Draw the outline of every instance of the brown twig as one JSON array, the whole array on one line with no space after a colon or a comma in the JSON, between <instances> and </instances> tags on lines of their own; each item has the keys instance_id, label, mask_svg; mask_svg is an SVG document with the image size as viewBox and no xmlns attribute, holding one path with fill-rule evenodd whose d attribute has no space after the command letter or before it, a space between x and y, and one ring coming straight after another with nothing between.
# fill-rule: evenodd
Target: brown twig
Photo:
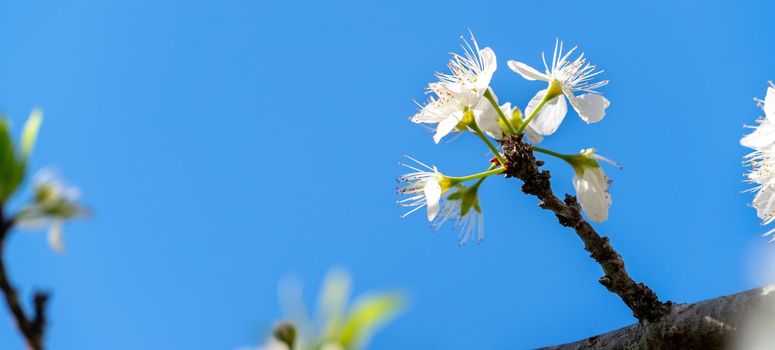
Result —
<instances>
[{"instance_id":1,"label":"brown twig","mask_svg":"<svg viewBox=\"0 0 775 350\"><path fill-rule=\"evenodd\" d=\"M49 298L48 294L43 292L35 292L33 298L34 312L32 316L28 316L25 312L16 290L10 282L4 260L5 256L4 252L5 244L13 225L13 221L5 218L2 208L0 207L0 287L7 305L14 319L19 330L31 350L41 350L45 348L43 342L46 323L45 308Z\"/></svg>"},{"instance_id":2,"label":"brown twig","mask_svg":"<svg viewBox=\"0 0 775 350\"><path fill-rule=\"evenodd\" d=\"M627 272L622 258L612 247L607 237L601 237L589 223L581 215L580 208L574 196L566 194L564 200L560 200L551 190L550 173L546 170L540 171L539 167L543 162L537 161L529 144L522 142L521 137L512 137L501 141L505 158L508 162L505 173L506 177L515 177L523 180L522 192L535 196L541 200L540 207L553 212L556 216L561 225L572 228L583 242L586 250L590 253L592 258L601 266L605 275L598 281L610 291L618 295L632 311L634 316L641 322L655 322L668 313L672 304L660 302L656 294L646 284L634 282Z\"/></svg>"}]
</instances>

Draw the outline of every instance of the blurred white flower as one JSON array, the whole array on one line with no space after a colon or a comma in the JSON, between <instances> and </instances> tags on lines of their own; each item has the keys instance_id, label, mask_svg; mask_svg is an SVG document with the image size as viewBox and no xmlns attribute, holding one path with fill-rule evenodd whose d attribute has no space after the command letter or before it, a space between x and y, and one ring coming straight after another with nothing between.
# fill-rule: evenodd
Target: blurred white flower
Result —
<instances>
[{"instance_id":1,"label":"blurred white flower","mask_svg":"<svg viewBox=\"0 0 775 350\"><path fill-rule=\"evenodd\" d=\"M404 294L397 292L385 292L369 293L358 297L350 303L351 278L344 270L334 269L329 272L324 279L317 303L317 313L313 315L305 308L301 283L294 279L285 279L280 286L281 304L288 318L274 326L272 337L261 350L330 350L365 349L368 342L379 328L395 316L404 308Z\"/></svg>"},{"instance_id":2,"label":"blurred white flower","mask_svg":"<svg viewBox=\"0 0 775 350\"><path fill-rule=\"evenodd\" d=\"M582 151L571 160L569 161L576 172L572 180L578 199L583 210L592 221L599 222L607 221L608 215L608 210L612 203L609 191L609 187L611 182L607 177L600 166L599 161L604 161L619 167L617 163L598 155L594 153L596 149L587 149Z\"/></svg>"},{"instance_id":3,"label":"blurred white flower","mask_svg":"<svg viewBox=\"0 0 775 350\"><path fill-rule=\"evenodd\" d=\"M254 350L290 350L287 344L284 343L273 338L270 338L267 342L267 343L260 347ZM246 349L244 350L248 350L250 349Z\"/></svg>"},{"instance_id":4,"label":"blurred white flower","mask_svg":"<svg viewBox=\"0 0 775 350\"><path fill-rule=\"evenodd\" d=\"M508 66L527 80L539 80L549 82L549 87L538 92L528 104L525 111L526 115L530 115L544 99L548 92L550 99L537 115L531 123L538 134L549 135L555 132L563 120L567 112L567 105L565 99L566 97L583 121L593 123L600 121L605 115L605 109L609 106L610 102L595 90L607 84L607 80L592 82L592 78L603 72L593 65L587 63L583 53L574 60L569 60L569 56L575 51L577 46L563 54L563 43L557 39L551 65L551 67L547 64L544 54L542 53L545 69L545 73L540 72L524 63L512 60L508 61ZM587 92L575 97L574 92Z\"/></svg>"},{"instance_id":5,"label":"blurred white flower","mask_svg":"<svg viewBox=\"0 0 775 350\"><path fill-rule=\"evenodd\" d=\"M333 342L330 342L325 344L319 349L322 350L345 350L341 345Z\"/></svg>"},{"instance_id":6,"label":"blurred white flower","mask_svg":"<svg viewBox=\"0 0 775 350\"><path fill-rule=\"evenodd\" d=\"M744 146L751 148L753 152L745 156L744 165L748 166L750 170L746 173L747 181L756 185L748 191L757 192L753 200L752 204L764 225L771 223L775 218L775 146L775 101L775 87L770 83L764 100L758 100L765 113L764 117L757 120L758 124L752 133L743 137L740 142ZM765 234L765 236L775 232L774 228Z\"/></svg>"},{"instance_id":7,"label":"blurred white flower","mask_svg":"<svg viewBox=\"0 0 775 350\"><path fill-rule=\"evenodd\" d=\"M426 91L432 95L425 105L420 105L420 110L409 119L416 123L436 124L436 131L433 139L437 143L445 136L454 130L463 117L463 113L467 110L473 111L478 123L480 117L490 110L495 112L489 102L484 96L497 66L495 54L491 48L480 49L476 40L471 33L471 43L464 40L463 55L453 54L449 64L450 74L437 73L438 82L430 83ZM486 114L494 122L497 118L496 114Z\"/></svg>"},{"instance_id":8,"label":"blurred white flower","mask_svg":"<svg viewBox=\"0 0 775 350\"><path fill-rule=\"evenodd\" d=\"M447 177L440 173L435 166L431 167L409 156L404 156L417 164L415 165L410 165L403 163L398 163L414 171L403 175L397 180L405 185L396 191L400 194L411 196L397 202L400 206L409 207L414 207L410 211L403 215L402 218L423 207L427 207L427 217L429 221L434 220L439 212L442 200L442 196L449 188L450 184Z\"/></svg>"},{"instance_id":9,"label":"blurred white flower","mask_svg":"<svg viewBox=\"0 0 775 350\"><path fill-rule=\"evenodd\" d=\"M88 216L88 210L76 203L80 195L80 191L75 187L67 185L59 179L54 171L50 169L43 169L36 174L33 181L34 193L34 199L32 203L22 208L15 218L15 223L24 228L36 229L49 225L48 243L53 250L59 253L64 253L64 245L62 237L62 227L65 221L75 218Z\"/></svg>"}]
</instances>

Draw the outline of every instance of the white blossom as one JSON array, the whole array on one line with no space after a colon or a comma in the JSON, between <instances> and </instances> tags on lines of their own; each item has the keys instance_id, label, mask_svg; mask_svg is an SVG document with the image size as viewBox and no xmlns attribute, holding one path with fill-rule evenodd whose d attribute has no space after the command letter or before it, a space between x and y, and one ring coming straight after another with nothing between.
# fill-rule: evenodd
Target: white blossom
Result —
<instances>
[{"instance_id":1,"label":"white blossom","mask_svg":"<svg viewBox=\"0 0 775 350\"><path fill-rule=\"evenodd\" d=\"M578 161L572 163L576 172L572 180L578 199L583 210L592 221L597 222L602 222L607 220L608 216L608 211L612 202L609 190L611 182L605 174L600 166L599 161L604 161L619 167L618 164L594 153L594 149L581 150L577 157Z\"/></svg>"},{"instance_id":2,"label":"white blossom","mask_svg":"<svg viewBox=\"0 0 775 350\"><path fill-rule=\"evenodd\" d=\"M461 121L466 110L472 110L479 124L481 118L488 118L485 123L496 120L497 116L489 113L494 110L484 95L489 88L489 84L497 67L496 57L494 51L488 47L481 49L473 35L471 35L471 43L464 40L463 54L453 54L449 64L450 73L437 73L438 82L430 83L426 91L432 95L425 105L420 105L419 111L409 119L416 123L436 124L436 130L433 138L436 143L455 129Z\"/></svg>"},{"instance_id":3,"label":"white blossom","mask_svg":"<svg viewBox=\"0 0 775 350\"><path fill-rule=\"evenodd\" d=\"M439 143L441 139L457 128L462 120L466 110L470 110L474 115L477 124L484 132L501 132L497 123L498 116L491 104L486 98L479 98L470 103L464 99L456 96L447 90L439 83L431 83L428 88L435 96L430 98L418 113L411 118L412 122L419 123L436 124L436 129L433 138L436 143Z\"/></svg>"},{"instance_id":4,"label":"white blossom","mask_svg":"<svg viewBox=\"0 0 775 350\"><path fill-rule=\"evenodd\" d=\"M403 183L404 187L397 189L398 194L408 195L409 197L397 202L400 206L414 208L402 216L402 218L424 207L427 207L427 218L430 222L435 219L441 207L442 196L447 190L446 177L438 171L435 166L431 167L411 157L405 156L410 160L414 161L417 165L410 165L403 163L398 163L414 171L401 176L398 181Z\"/></svg>"},{"instance_id":5,"label":"white blossom","mask_svg":"<svg viewBox=\"0 0 775 350\"><path fill-rule=\"evenodd\" d=\"M573 178L573 184L582 207L584 211L592 221L601 222L607 220L608 214L608 210L611 204L611 200L608 188L610 182L600 167L586 169L580 173L576 173Z\"/></svg>"},{"instance_id":6,"label":"white blossom","mask_svg":"<svg viewBox=\"0 0 775 350\"><path fill-rule=\"evenodd\" d=\"M497 68L497 63L494 51L488 47L481 49L472 33L471 36L471 44L463 38L464 43L461 47L464 55L454 54L448 66L452 74L438 73L436 75L440 83L446 90L467 101L473 103L483 96L489 87L490 82L494 73Z\"/></svg>"},{"instance_id":7,"label":"white blossom","mask_svg":"<svg viewBox=\"0 0 775 350\"><path fill-rule=\"evenodd\" d=\"M753 128L755 129L752 133L743 137L740 142L744 146L757 150L772 148L775 143L775 87L769 86L764 100L757 100L765 113L764 119L763 117L756 121L760 124Z\"/></svg>"},{"instance_id":8,"label":"white blossom","mask_svg":"<svg viewBox=\"0 0 775 350\"><path fill-rule=\"evenodd\" d=\"M592 79L603 71L588 63L582 52L574 61L568 58L578 47L571 48L567 53L563 53L563 43L557 39L550 67L542 53L545 70L544 74L524 63L512 60L508 61L508 66L527 80L537 80L549 82L549 87L538 92L530 101L524 112L529 116L541 102L549 90L551 98L538 113L531 123L537 133L544 135L549 135L554 133L562 122L567 112L566 97L583 121L593 123L600 121L605 115L605 109L611 104L605 97L601 96L597 89L607 84L607 80L593 82ZM585 92L577 97L575 92Z\"/></svg>"},{"instance_id":9,"label":"white blossom","mask_svg":"<svg viewBox=\"0 0 775 350\"><path fill-rule=\"evenodd\" d=\"M753 152L745 156L744 164L750 168L746 174L747 181L756 185L748 191L757 192L752 203L757 212L757 216L761 219L764 225L771 223L775 218L775 88L771 83L764 100L758 100L766 116L757 120L758 124L752 133L743 137L740 142L744 146L751 148ZM765 234L765 236L775 232L774 228Z\"/></svg>"},{"instance_id":10,"label":"white blossom","mask_svg":"<svg viewBox=\"0 0 775 350\"><path fill-rule=\"evenodd\" d=\"M272 338L265 343L265 344L258 348L246 348L243 350L290 350L287 344L278 340Z\"/></svg>"},{"instance_id":11,"label":"white blossom","mask_svg":"<svg viewBox=\"0 0 775 350\"><path fill-rule=\"evenodd\" d=\"M484 237L484 230L482 213L478 198L478 184L470 187L463 186L442 174L434 166L432 167L420 162L413 158L406 156L418 165L400 164L414 171L403 175L398 180L405 185L398 189L398 193L408 195L409 197L399 201L399 205L413 208L401 217L405 217L420 208L427 207L427 218L431 223L431 227L434 231L439 229L448 221L453 222L453 230L459 230L458 240L461 245L471 240L481 241ZM449 191L452 187L455 191Z\"/></svg>"}]
</instances>

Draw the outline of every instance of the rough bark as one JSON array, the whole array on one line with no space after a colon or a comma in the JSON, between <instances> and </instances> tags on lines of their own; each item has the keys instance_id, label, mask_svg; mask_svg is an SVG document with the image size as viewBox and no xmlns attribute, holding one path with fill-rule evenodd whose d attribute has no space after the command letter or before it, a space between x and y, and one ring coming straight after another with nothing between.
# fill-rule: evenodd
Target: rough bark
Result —
<instances>
[{"instance_id":1,"label":"rough bark","mask_svg":"<svg viewBox=\"0 0 775 350\"><path fill-rule=\"evenodd\" d=\"M772 327L771 323L757 321L757 317L763 315L771 320L775 312L775 293L769 293L775 288L771 286L751 290L736 294L703 301L692 304L674 304L668 314L655 322L638 323L607 333L571 343L543 348L545 350L617 349L701 349L708 350L738 348L747 349L754 347L758 349L771 349L775 344L758 342L754 339L757 335L746 333L753 327ZM763 332L773 332L764 328Z\"/></svg>"},{"instance_id":2,"label":"rough bark","mask_svg":"<svg viewBox=\"0 0 775 350\"><path fill-rule=\"evenodd\" d=\"M672 303L662 303L651 289L643 283L636 283L627 273L623 259L612 247L607 237L601 237L589 223L582 217L579 205L574 196L566 194L564 200L560 200L552 191L549 171L538 169L544 162L536 160L532 149L529 144L522 142L521 137L511 137L501 141L502 148L507 162L504 174L508 177L514 177L523 180L522 192L535 196L541 201L539 206L554 213L561 225L572 228L584 244L585 248L604 271L604 276L598 281L610 291L618 295L632 311L634 316L641 322L651 322L656 321L669 312Z\"/></svg>"}]
</instances>

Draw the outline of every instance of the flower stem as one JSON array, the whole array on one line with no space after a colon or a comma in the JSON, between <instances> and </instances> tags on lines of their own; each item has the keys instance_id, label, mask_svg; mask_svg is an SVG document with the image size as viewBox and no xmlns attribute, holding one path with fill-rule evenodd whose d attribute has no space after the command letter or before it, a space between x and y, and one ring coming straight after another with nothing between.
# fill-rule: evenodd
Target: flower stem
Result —
<instances>
[{"instance_id":1,"label":"flower stem","mask_svg":"<svg viewBox=\"0 0 775 350\"><path fill-rule=\"evenodd\" d=\"M510 134L515 135L518 133L511 124L508 119L498 105L493 96L490 89L488 88L483 96L486 97L493 107L497 112L499 116L504 123Z\"/></svg>"},{"instance_id":2,"label":"flower stem","mask_svg":"<svg viewBox=\"0 0 775 350\"><path fill-rule=\"evenodd\" d=\"M472 190L477 191L483 181L489 177L483 177L479 179L473 184L473 185L469 187L469 190Z\"/></svg>"},{"instance_id":3,"label":"flower stem","mask_svg":"<svg viewBox=\"0 0 775 350\"><path fill-rule=\"evenodd\" d=\"M522 134L525 130L528 125L534 118L538 113L550 99L545 98L547 97L545 94L545 96L538 106L536 107L522 124L519 130L518 129L518 134Z\"/></svg>"},{"instance_id":4,"label":"flower stem","mask_svg":"<svg viewBox=\"0 0 775 350\"><path fill-rule=\"evenodd\" d=\"M560 153L553 151L540 147L533 145L531 145L531 147L534 151L546 154L551 155L564 160L567 161L570 156L570 155Z\"/></svg>"},{"instance_id":5,"label":"flower stem","mask_svg":"<svg viewBox=\"0 0 775 350\"><path fill-rule=\"evenodd\" d=\"M474 133L482 140L493 153L502 166L506 164L505 160L498 150L487 137L478 126L475 122L474 122L467 126L473 129Z\"/></svg>"},{"instance_id":6,"label":"flower stem","mask_svg":"<svg viewBox=\"0 0 775 350\"><path fill-rule=\"evenodd\" d=\"M495 168L499 167L495 164L492 164L485 173L496 170L500 171L495 174L495 175L499 174L505 171L505 167L501 167L497 169ZM476 181L476 183L470 188L479 187L482 182L490 176L488 174L487 176L483 176Z\"/></svg>"},{"instance_id":7,"label":"flower stem","mask_svg":"<svg viewBox=\"0 0 775 350\"><path fill-rule=\"evenodd\" d=\"M501 173L505 171L505 167L497 167L499 168L492 169L482 172L466 176L460 177L447 177L450 179L457 182L462 182L476 179L480 179L485 178L491 175L496 175Z\"/></svg>"}]
</instances>

